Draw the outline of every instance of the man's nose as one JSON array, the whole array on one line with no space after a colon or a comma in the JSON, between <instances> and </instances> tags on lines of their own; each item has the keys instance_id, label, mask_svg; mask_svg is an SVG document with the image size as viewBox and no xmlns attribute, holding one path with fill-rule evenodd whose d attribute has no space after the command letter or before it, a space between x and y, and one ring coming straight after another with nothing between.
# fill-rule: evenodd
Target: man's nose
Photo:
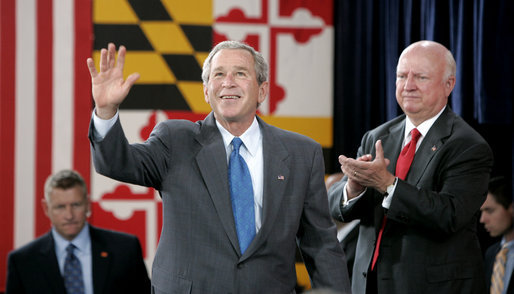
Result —
<instances>
[{"instance_id":1,"label":"man's nose","mask_svg":"<svg viewBox=\"0 0 514 294\"><path fill-rule=\"evenodd\" d=\"M408 75L405 82L404 87L405 90L411 90L416 89L416 84L413 75Z\"/></svg>"},{"instance_id":2,"label":"man's nose","mask_svg":"<svg viewBox=\"0 0 514 294\"><path fill-rule=\"evenodd\" d=\"M235 85L234 76L230 73L225 76L225 77L222 84L223 87L231 87Z\"/></svg>"},{"instance_id":3,"label":"man's nose","mask_svg":"<svg viewBox=\"0 0 514 294\"><path fill-rule=\"evenodd\" d=\"M485 223L486 217L484 213L482 213L479 220L480 223Z\"/></svg>"},{"instance_id":4,"label":"man's nose","mask_svg":"<svg viewBox=\"0 0 514 294\"><path fill-rule=\"evenodd\" d=\"M68 206L65 208L64 215L66 219L72 219L74 214L73 215L73 210L72 206Z\"/></svg>"}]
</instances>

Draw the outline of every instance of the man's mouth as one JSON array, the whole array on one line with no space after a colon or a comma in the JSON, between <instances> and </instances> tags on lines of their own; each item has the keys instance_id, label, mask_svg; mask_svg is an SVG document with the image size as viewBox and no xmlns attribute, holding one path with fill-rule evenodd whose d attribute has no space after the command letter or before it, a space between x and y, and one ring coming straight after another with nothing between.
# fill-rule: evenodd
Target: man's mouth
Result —
<instances>
[{"instance_id":1,"label":"man's mouth","mask_svg":"<svg viewBox=\"0 0 514 294\"><path fill-rule=\"evenodd\" d=\"M239 99L240 97L241 96L233 95L223 95L222 94L221 99Z\"/></svg>"}]
</instances>

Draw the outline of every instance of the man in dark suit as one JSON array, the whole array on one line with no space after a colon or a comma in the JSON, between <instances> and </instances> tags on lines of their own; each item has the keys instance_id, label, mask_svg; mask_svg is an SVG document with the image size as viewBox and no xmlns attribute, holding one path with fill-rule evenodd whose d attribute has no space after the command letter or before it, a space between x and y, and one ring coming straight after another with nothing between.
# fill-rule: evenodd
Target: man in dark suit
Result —
<instances>
[{"instance_id":1,"label":"man in dark suit","mask_svg":"<svg viewBox=\"0 0 514 294\"><path fill-rule=\"evenodd\" d=\"M480 222L484 224L485 228L492 237L501 237L500 241L490 246L485 253L485 261L487 289L490 289L490 293L495 293L510 294L514 293L514 219L514 211L511 185L506 183L505 178L501 176L494 178L490 181L486 200L481 208L481 213ZM503 263L500 268L498 264L496 271L504 272L498 277L501 283L495 283L495 263Z\"/></svg>"},{"instance_id":2,"label":"man in dark suit","mask_svg":"<svg viewBox=\"0 0 514 294\"><path fill-rule=\"evenodd\" d=\"M329 192L330 204L333 217L342 221L361 220L352 280L353 294L376 293L484 293L485 289L483 262L476 230L479 209L485 198L489 176L492 165L492 152L483 138L447 106L448 98L455 84L455 62L450 51L440 44L432 41L420 41L409 46L402 53L397 64L396 95L397 101L404 114L366 133L363 138L356 159L340 156L339 161L345 176L341 181L333 185Z\"/></svg>"},{"instance_id":3,"label":"man in dark suit","mask_svg":"<svg viewBox=\"0 0 514 294\"><path fill-rule=\"evenodd\" d=\"M72 282L81 289L77 293L103 293L107 294L116 293L150 293L150 282L144 262L141 247L137 238L132 235L100 229L89 225L86 220L90 212L90 203L85 182L79 174L71 170L63 170L48 178L45 184L45 197L42 201L45 212L52 222L52 230L46 234L9 254L6 293L18 294L23 293L51 294L71 293ZM77 277L67 276L68 260L78 260ZM66 247L73 243L73 254L68 254Z\"/></svg>"},{"instance_id":4,"label":"man in dark suit","mask_svg":"<svg viewBox=\"0 0 514 294\"><path fill-rule=\"evenodd\" d=\"M256 116L257 107L268 95L267 63L259 52L241 42L227 41L219 44L211 51L204 64L202 76L205 100L213 110L204 120L196 122L171 120L158 124L146 142L139 144L129 144L124 136L117 110L139 74L132 74L124 81L122 72L126 50L120 46L116 65L114 43L101 50L100 73L96 70L93 60L88 58L88 66L92 77L93 95L96 105L90 129L90 138L94 162L97 172L117 180L152 187L159 190L163 203L163 227L152 270L152 292L157 293L293 293L296 284L295 261L296 245L300 249L314 288L330 288L340 292L349 292L349 281L344 254L336 239L336 228L330 217L324 179L324 166L321 146L307 137L270 126ZM246 175L238 180L232 180L238 172L231 172L235 162L240 166L248 166ZM246 220L239 223L239 211L245 211ZM245 205L239 205L236 200L250 199ZM245 193L238 193L240 186L245 186ZM236 151L240 142L239 158Z\"/></svg>"}]
</instances>

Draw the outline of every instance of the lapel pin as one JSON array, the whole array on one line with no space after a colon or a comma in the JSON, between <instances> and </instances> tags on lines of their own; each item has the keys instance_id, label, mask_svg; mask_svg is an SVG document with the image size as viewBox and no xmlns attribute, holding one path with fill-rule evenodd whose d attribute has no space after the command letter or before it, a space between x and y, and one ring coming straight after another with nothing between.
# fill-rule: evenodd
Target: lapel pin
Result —
<instances>
[{"instance_id":1,"label":"lapel pin","mask_svg":"<svg viewBox=\"0 0 514 294\"><path fill-rule=\"evenodd\" d=\"M283 180L286 178L282 175L278 175L277 179L279 180Z\"/></svg>"},{"instance_id":2,"label":"lapel pin","mask_svg":"<svg viewBox=\"0 0 514 294\"><path fill-rule=\"evenodd\" d=\"M100 256L104 258L108 257L108 252L104 251L103 250L100 254Z\"/></svg>"},{"instance_id":3,"label":"lapel pin","mask_svg":"<svg viewBox=\"0 0 514 294\"><path fill-rule=\"evenodd\" d=\"M435 146L432 146L431 150L434 151L438 150L436 149L438 148L434 145Z\"/></svg>"}]
</instances>

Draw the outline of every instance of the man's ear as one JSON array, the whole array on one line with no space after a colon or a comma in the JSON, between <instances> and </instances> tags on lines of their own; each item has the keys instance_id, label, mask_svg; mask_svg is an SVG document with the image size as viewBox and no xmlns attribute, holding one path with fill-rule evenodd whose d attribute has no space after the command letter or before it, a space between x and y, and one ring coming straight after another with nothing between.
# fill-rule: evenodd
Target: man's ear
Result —
<instances>
[{"instance_id":1,"label":"man's ear","mask_svg":"<svg viewBox=\"0 0 514 294\"><path fill-rule=\"evenodd\" d=\"M268 81L264 81L259 87L259 91L258 104L260 105L266 98L268 94L269 90L269 83Z\"/></svg>"},{"instance_id":2,"label":"man's ear","mask_svg":"<svg viewBox=\"0 0 514 294\"><path fill-rule=\"evenodd\" d=\"M49 207L49 206L45 198L44 197L41 201L41 203L43 210L45 214L45 215L49 216L49 211L48 213Z\"/></svg>"},{"instance_id":3,"label":"man's ear","mask_svg":"<svg viewBox=\"0 0 514 294\"><path fill-rule=\"evenodd\" d=\"M203 84L203 89L205 102L209 104L210 104L209 101L208 93L208 89L207 85Z\"/></svg>"},{"instance_id":4,"label":"man's ear","mask_svg":"<svg viewBox=\"0 0 514 294\"><path fill-rule=\"evenodd\" d=\"M445 84L446 94L447 98L449 96L453 89L455 85L456 81L456 80L455 76L450 76L447 80Z\"/></svg>"}]
</instances>

